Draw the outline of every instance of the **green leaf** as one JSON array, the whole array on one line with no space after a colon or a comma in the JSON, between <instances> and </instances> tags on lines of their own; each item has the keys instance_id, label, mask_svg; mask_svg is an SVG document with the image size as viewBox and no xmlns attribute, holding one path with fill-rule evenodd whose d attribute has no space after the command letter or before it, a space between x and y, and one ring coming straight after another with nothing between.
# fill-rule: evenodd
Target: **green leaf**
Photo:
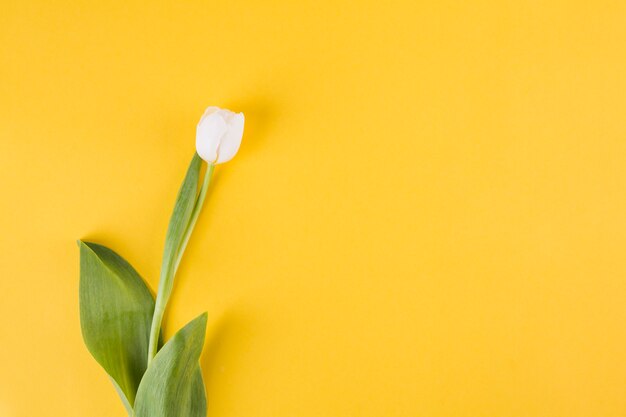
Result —
<instances>
[{"instance_id":1,"label":"green leaf","mask_svg":"<svg viewBox=\"0 0 626 417\"><path fill-rule=\"evenodd\" d=\"M80 255L80 287L79 291L81 328L84 341L91 354L110 376L127 409L134 404L136 392L147 365L148 344L154 304L154 299L149 289L139 275L128 262L110 249L94 243L79 241Z\"/></svg>"},{"instance_id":2,"label":"green leaf","mask_svg":"<svg viewBox=\"0 0 626 417\"><path fill-rule=\"evenodd\" d=\"M206 417L206 394L199 363L199 359L204 343L207 316L205 312L190 322L162 347L150 365L143 378L139 387L135 403L135 417Z\"/></svg>"},{"instance_id":3,"label":"green leaf","mask_svg":"<svg viewBox=\"0 0 626 417\"><path fill-rule=\"evenodd\" d=\"M184 180L179 192L167 231L160 278L155 310L152 324L149 347L149 361L155 356L158 348L158 338L165 309L173 288L175 271L177 265L178 253L185 240L186 231L192 216L198 190L199 175L202 161L196 152L189 166Z\"/></svg>"}]
</instances>

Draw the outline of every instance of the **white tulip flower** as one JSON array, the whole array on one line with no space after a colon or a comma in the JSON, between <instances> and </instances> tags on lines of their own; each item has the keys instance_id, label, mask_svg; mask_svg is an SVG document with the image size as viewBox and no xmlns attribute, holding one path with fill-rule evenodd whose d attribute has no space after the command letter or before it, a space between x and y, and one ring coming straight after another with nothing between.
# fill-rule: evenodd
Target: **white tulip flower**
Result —
<instances>
[{"instance_id":1,"label":"white tulip flower","mask_svg":"<svg viewBox=\"0 0 626 417\"><path fill-rule=\"evenodd\" d=\"M237 152L240 146L243 134L244 122L244 117L243 113L235 113L231 111L212 106L206 109L197 126L196 139L196 147L198 155L204 160L208 162L217 164L226 162L233 158Z\"/></svg>"}]
</instances>

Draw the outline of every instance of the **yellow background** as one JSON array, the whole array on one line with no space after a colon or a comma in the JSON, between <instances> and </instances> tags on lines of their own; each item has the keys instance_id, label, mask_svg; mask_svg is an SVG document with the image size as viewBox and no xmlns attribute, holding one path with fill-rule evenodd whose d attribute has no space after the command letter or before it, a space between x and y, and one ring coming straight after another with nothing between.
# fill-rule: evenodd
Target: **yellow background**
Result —
<instances>
[{"instance_id":1,"label":"yellow background","mask_svg":"<svg viewBox=\"0 0 626 417\"><path fill-rule=\"evenodd\" d=\"M208 104L246 112L246 129L240 154L217 171L217 178L182 265L165 332L169 336L201 311L209 311L210 322L202 361L212 417L479 416L626 416L626 4L622 1L356 1L352 0L228 1L0 1L0 417L65 416L124 416L124 411L108 379L84 347L78 326L78 237L109 245L129 260L155 289L166 227L177 190L194 149L195 124Z\"/></svg>"}]
</instances>

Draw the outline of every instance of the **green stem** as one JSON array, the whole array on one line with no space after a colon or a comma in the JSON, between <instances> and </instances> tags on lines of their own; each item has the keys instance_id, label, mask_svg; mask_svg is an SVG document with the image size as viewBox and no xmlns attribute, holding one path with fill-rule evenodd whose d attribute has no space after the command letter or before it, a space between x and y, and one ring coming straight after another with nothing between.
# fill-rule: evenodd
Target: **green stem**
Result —
<instances>
[{"instance_id":1,"label":"green stem","mask_svg":"<svg viewBox=\"0 0 626 417\"><path fill-rule=\"evenodd\" d=\"M213 172L215 167L214 163L208 163L201 189L196 199L189 222L185 229L184 236L176 252L175 261L172 268L168 271L160 278L168 282L173 281L176 273L204 203ZM161 325L169 297L164 296L163 291L159 291L156 301L150 336L148 358L148 367L158 351L158 343Z\"/></svg>"},{"instance_id":2,"label":"green stem","mask_svg":"<svg viewBox=\"0 0 626 417\"><path fill-rule=\"evenodd\" d=\"M196 200L188 226L186 230L178 252L176 258L174 269L174 275L177 271L181 260L198 218L203 206L211 179L215 167L215 163L209 163L207 167L200 192Z\"/></svg>"}]
</instances>

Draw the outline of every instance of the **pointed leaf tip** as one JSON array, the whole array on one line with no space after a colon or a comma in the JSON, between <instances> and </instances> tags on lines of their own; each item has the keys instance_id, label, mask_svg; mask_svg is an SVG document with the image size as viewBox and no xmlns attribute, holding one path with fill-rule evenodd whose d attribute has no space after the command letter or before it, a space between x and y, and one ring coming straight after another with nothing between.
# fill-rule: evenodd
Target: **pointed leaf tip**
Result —
<instances>
[{"instance_id":1,"label":"pointed leaf tip","mask_svg":"<svg viewBox=\"0 0 626 417\"><path fill-rule=\"evenodd\" d=\"M168 341L158 353L146 372L139 386L135 403L135 417L206 417L206 394L199 363L199 359L204 343L207 319L207 313L203 313L194 319L176 333L174 337Z\"/></svg>"}]
</instances>

